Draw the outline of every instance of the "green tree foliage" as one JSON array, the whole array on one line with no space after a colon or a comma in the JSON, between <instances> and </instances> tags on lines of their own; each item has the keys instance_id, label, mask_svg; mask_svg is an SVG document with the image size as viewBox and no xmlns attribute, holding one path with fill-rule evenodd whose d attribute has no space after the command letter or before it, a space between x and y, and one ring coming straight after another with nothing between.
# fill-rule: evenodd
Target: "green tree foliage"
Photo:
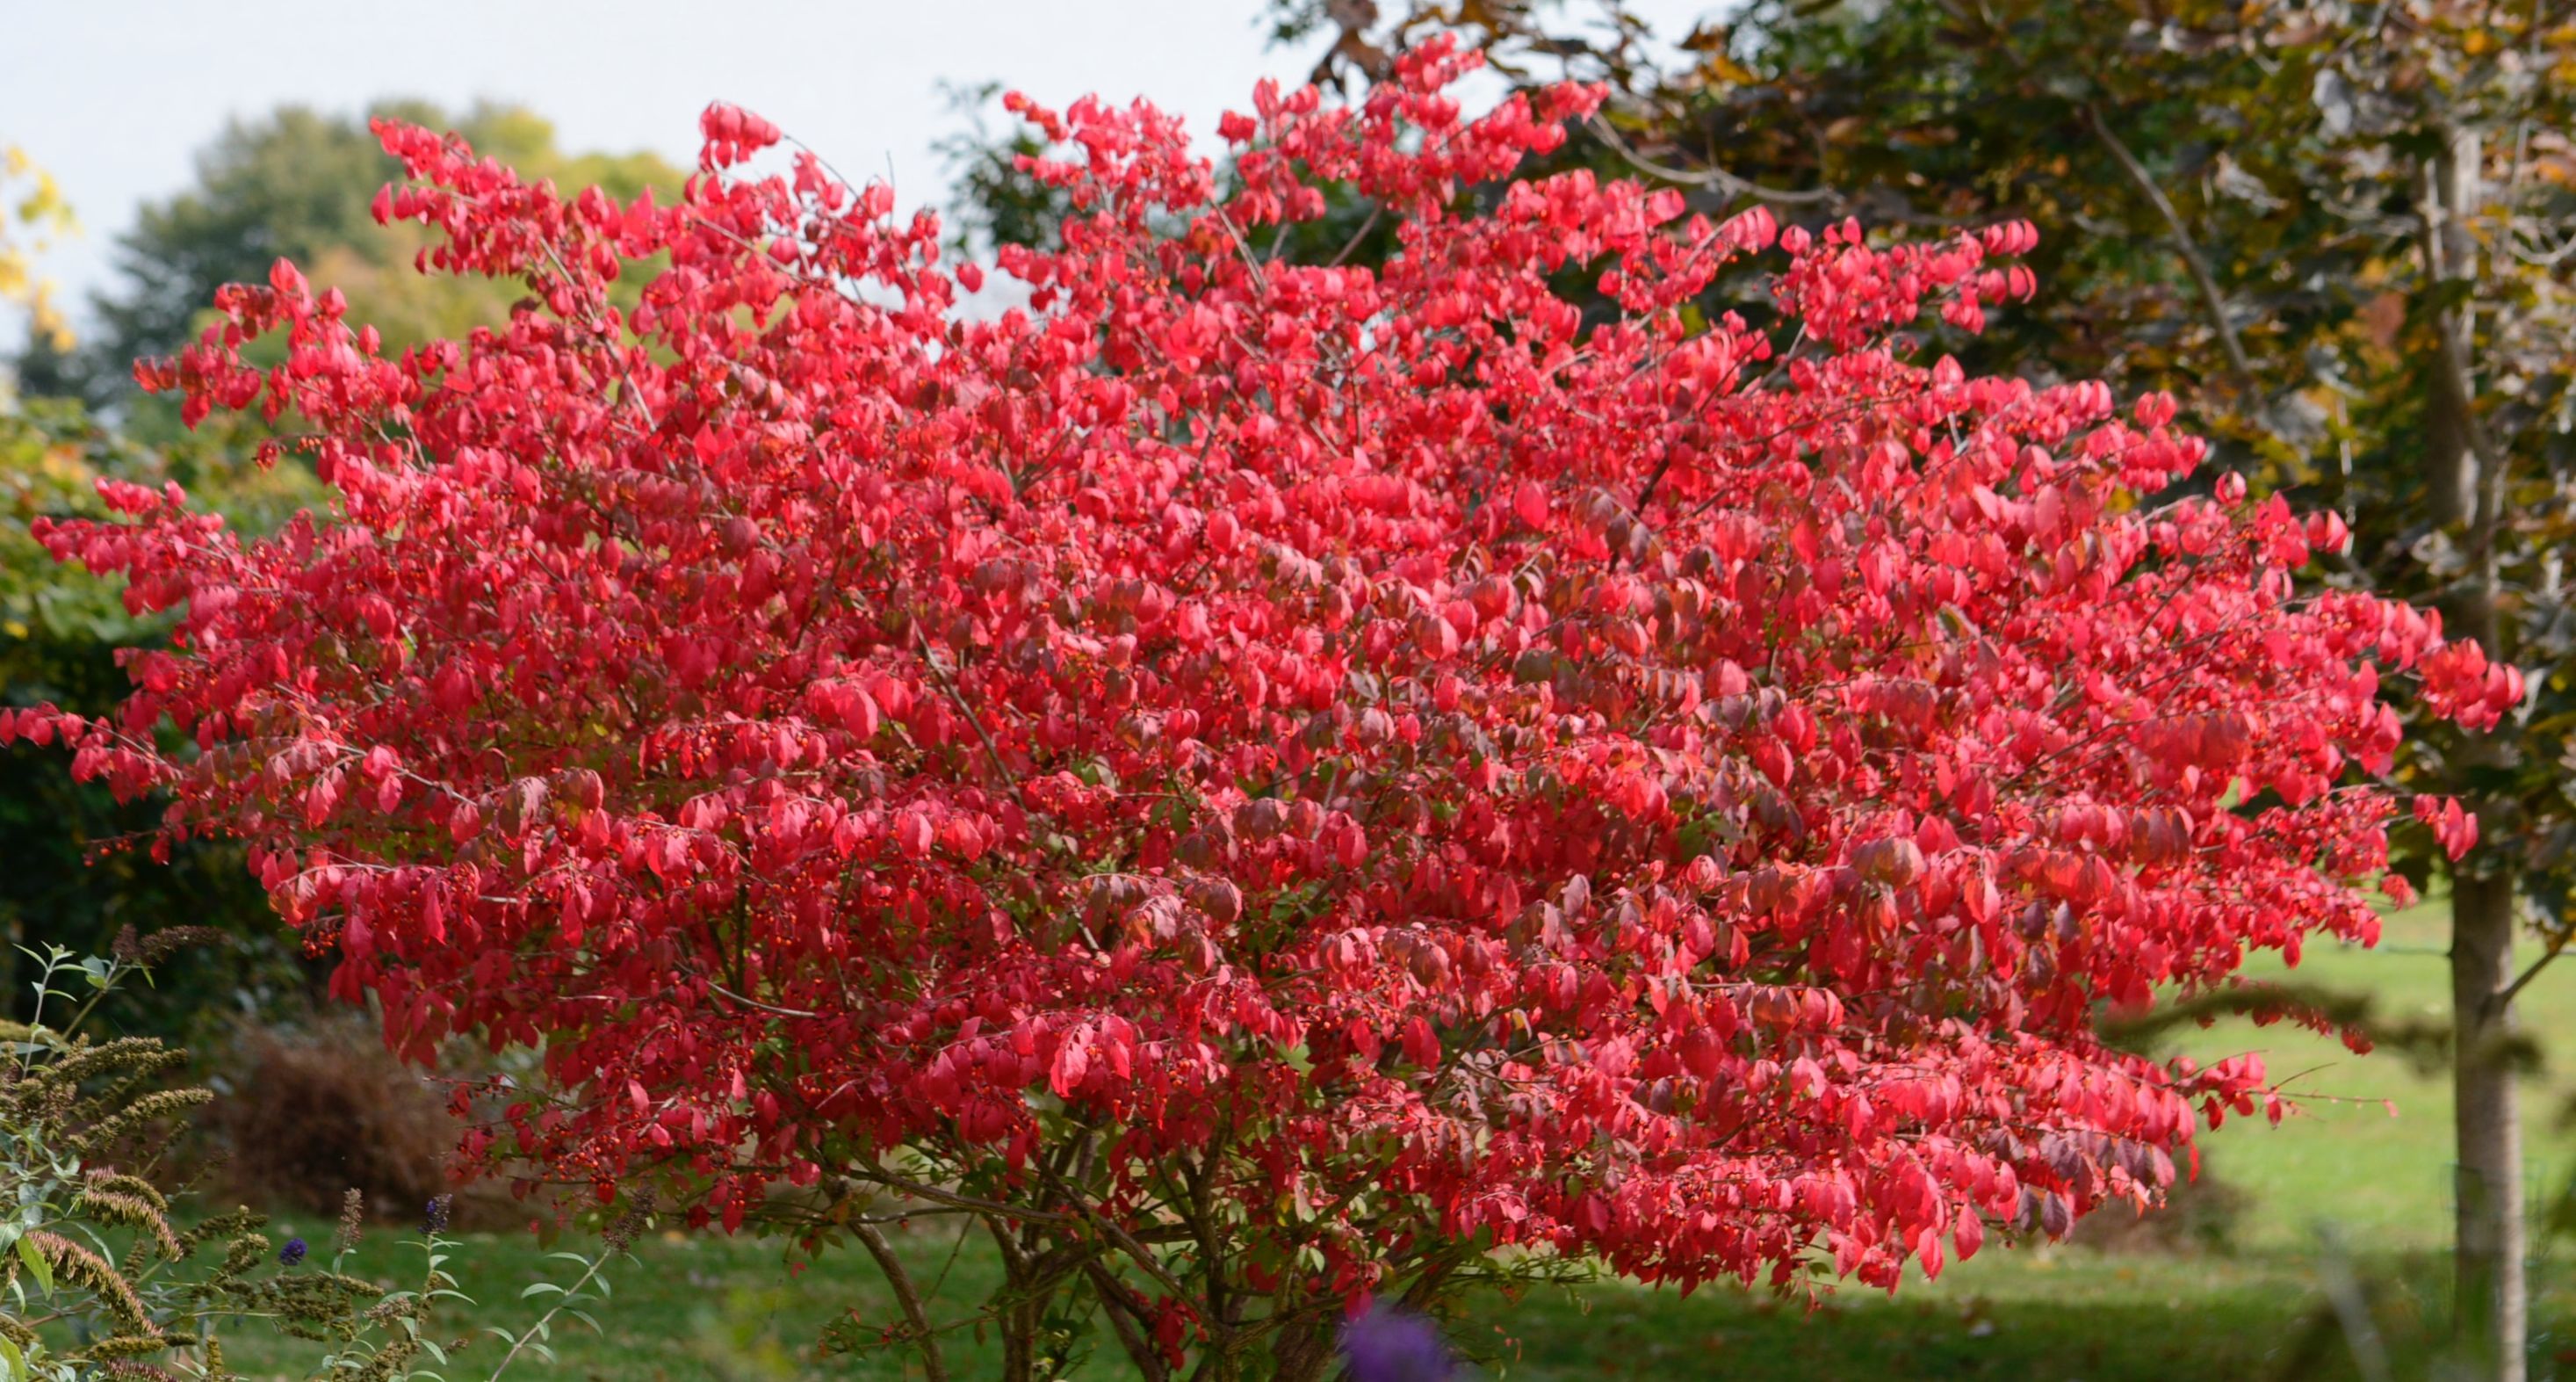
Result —
<instances>
[{"instance_id":1,"label":"green tree foliage","mask_svg":"<svg viewBox=\"0 0 2576 1382\"><path fill-rule=\"evenodd\" d=\"M352 319L372 322L394 346L457 333L474 324L500 322L521 290L516 284L426 277L413 271L413 257L428 242L418 226L378 227L370 210L375 191L400 175L367 126L378 115L459 132L478 150L565 186L597 185L624 198L650 187L675 193L685 176L654 154L565 153L550 122L519 106L482 104L456 117L419 102L386 102L360 117L287 106L255 121L234 121L199 155L194 186L142 209L135 226L118 239L118 285L92 298L97 327L78 354L60 354L38 345L21 364L23 386L29 393L75 393L94 403L134 403L128 368L135 358L171 352L194 335L217 287L229 282L262 282L276 258L290 258L317 280L338 284L352 301Z\"/></svg>"}]
</instances>

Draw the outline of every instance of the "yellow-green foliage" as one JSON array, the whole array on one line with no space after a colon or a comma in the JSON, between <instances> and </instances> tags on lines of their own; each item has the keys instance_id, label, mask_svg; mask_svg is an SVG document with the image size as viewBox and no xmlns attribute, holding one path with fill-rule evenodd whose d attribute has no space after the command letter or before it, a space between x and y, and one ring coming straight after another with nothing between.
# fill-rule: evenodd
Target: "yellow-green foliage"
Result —
<instances>
[{"instance_id":1,"label":"yellow-green foliage","mask_svg":"<svg viewBox=\"0 0 2576 1382\"><path fill-rule=\"evenodd\" d=\"M77 223L54 178L17 146L0 146L0 302L19 304L29 312L32 330L59 349L69 349L73 341L69 325L53 299L51 283L34 272L34 259L55 236L74 232Z\"/></svg>"}]
</instances>

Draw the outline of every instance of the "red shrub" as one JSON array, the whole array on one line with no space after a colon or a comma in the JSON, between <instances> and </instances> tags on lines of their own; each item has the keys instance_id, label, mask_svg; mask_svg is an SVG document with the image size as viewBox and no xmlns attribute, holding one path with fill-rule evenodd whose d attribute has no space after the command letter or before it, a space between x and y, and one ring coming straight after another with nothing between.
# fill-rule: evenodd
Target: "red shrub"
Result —
<instances>
[{"instance_id":1,"label":"red shrub","mask_svg":"<svg viewBox=\"0 0 2576 1382\"><path fill-rule=\"evenodd\" d=\"M415 179L378 206L445 231L429 269L525 276L538 299L499 329L387 358L290 267L219 298L226 324L143 379L209 409L289 410L342 511L245 544L171 495L114 489L124 522L47 529L57 555L129 574L138 607L182 606L176 652L143 654L120 722L24 713L0 732L68 741L80 774L176 794L170 830L243 833L275 900L418 1051L456 1031L544 1046L559 1097L513 1110L516 1144L607 1197L650 1167L691 1183L730 1227L772 1182L905 1191L1008 1229L1021 1292L1099 1291L1131 1351L1311 1349L1343 1296L1436 1289L1493 1243L1550 1244L1654 1281L1788 1273L1810 1257L1878 1285L1975 1251L1993 1222L2063 1229L2097 1203L2154 1197L2196 1124L2267 1097L2260 1061L2158 1063L2103 1047L2092 1010L2228 980L2248 949L2370 934L2388 801L2347 769L2384 765L2398 738L2373 665L2423 665L2435 703L2488 720L2519 688L2415 611L2352 592L2296 597L2291 575L2330 532L2223 479L2217 499L2156 497L2203 456L2154 397L2124 418L2101 385L2036 388L1917 355L1926 311L1963 330L2027 284L2024 227L1901 248L1685 214L1680 197L1585 174L1506 182L1598 95L1566 88L1462 122L1437 48L1351 110L1267 88L1224 132L1244 152L1232 195L1151 108L1022 112L1074 156L1041 169L1077 206L1060 253L1004 248L1029 310L961 322L934 225L800 157L787 178L723 172L777 132L737 111L710 111L705 172L679 207L558 196L421 129L383 129ZM1402 221L1401 252L1381 271L1265 263L1255 230L1321 211L1321 182L1346 181ZM1789 250L1762 329L1708 301L1717 273L1778 240ZM666 252L630 318L607 306L612 272ZM1554 276L1595 282L1617 319L1587 330ZM262 374L235 347L278 330L288 363ZM145 732L167 715L200 751L163 754Z\"/></svg>"}]
</instances>

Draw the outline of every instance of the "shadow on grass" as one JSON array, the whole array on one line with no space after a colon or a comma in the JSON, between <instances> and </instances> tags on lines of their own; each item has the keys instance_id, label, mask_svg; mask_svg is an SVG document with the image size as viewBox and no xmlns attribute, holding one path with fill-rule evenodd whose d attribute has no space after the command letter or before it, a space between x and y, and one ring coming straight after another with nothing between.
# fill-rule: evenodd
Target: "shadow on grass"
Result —
<instances>
[{"instance_id":1,"label":"shadow on grass","mask_svg":"<svg viewBox=\"0 0 2576 1382\"><path fill-rule=\"evenodd\" d=\"M2172 1377L2250 1382L2368 1382L2324 1293L2322 1263L2314 1253L2114 1253L2085 1248L1993 1249L1932 1283L1913 1280L1896 1299L1846 1286L1815 1311L1744 1290L1650 1291L1616 1283L1472 1301L1448 1332L1478 1363L1465 1378L1541 1382L1612 1378L1726 1379L1730 1382L1875 1382L1879 1379L2027 1379L2031 1382L2164 1382ZM893 1321L896 1307L868 1265L844 1255L792 1275L773 1246L676 1232L637 1243L638 1261L616 1271L600 1334L568 1329L553 1336L559 1363L514 1366L510 1382L879 1379L919 1378L918 1364L895 1352L817 1358L812 1345L831 1320ZM2448 1316L2447 1262L2437 1254L2380 1254L2351 1262L2391 1382L2435 1379ZM472 1235L458 1253L464 1287L486 1305L438 1326L464 1336L480 1324L523 1325L537 1304L516 1299L526 1284L550 1275L537 1244L524 1234ZM922 1233L897 1243L918 1273L944 1284L934 1315L957 1320L999 1280L982 1242ZM2576 1322L2576 1274L2552 1264L2536 1275L2533 1382L2576 1376L2576 1353L2558 1357ZM310 1348L248 1332L226 1350L248 1377L302 1376ZM967 1327L947 1336L949 1369L959 1379L997 1375L998 1345ZM1134 1376L1112 1342L1101 1337L1072 1377L1117 1382ZM455 1358L450 1382L484 1377L498 1357L484 1341Z\"/></svg>"},{"instance_id":2,"label":"shadow on grass","mask_svg":"<svg viewBox=\"0 0 2576 1382\"><path fill-rule=\"evenodd\" d=\"M2032 1382L2161 1382L2180 1377L2266 1382L2418 1381L2447 1376L2448 1262L2431 1256L2369 1258L2350 1264L2367 1333L2359 1350L2322 1287L2319 1259L2287 1256L2134 1257L2066 1250L2055 1254L2021 1253L1937 1284L1912 1283L1897 1297L1845 1290L1815 1311L1738 1291L1704 1291L1690 1298L1612 1285L1478 1306L1456 1329L1457 1337L1487 1357L1483 1376L1546 1382L1578 1378L1725 1378L1735 1382L1823 1379L2028 1379ZM2558 1351L2569 1334L2567 1284L2554 1277L2536 1301L2533 1382L2575 1375ZM2356 1353L2373 1355L2381 1366L2365 1371Z\"/></svg>"}]
</instances>

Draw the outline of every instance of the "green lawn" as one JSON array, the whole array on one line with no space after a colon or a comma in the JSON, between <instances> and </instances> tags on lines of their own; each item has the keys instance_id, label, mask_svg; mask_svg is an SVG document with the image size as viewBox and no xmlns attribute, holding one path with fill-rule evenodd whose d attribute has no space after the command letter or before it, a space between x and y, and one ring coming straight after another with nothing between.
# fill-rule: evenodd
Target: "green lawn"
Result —
<instances>
[{"instance_id":1,"label":"green lawn","mask_svg":"<svg viewBox=\"0 0 2576 1382\"><path fill-rule=\"evenodd\" d=\"M2295 1086L2318 1096L2280 1126L2235 1120L2203 1142L2207 1174L2242 1194L2226 1250L2104 1251L2086 1247L1990 1249L1934 1283L1913 1283L1897 1298L1851 1289L1814 1314L1739 1292L1707 1291L1688 1299L1615 1285L1478 1302L1454 1335L1491 1359L1481 1375L1516 1379L1671 1378L1785 1379L1976 1378L2117 1382L2185 1376L2232 1379L2361 1377L2320 1287L2333 1261L2349 1268L2400 1380L2424 1377L2447 1310L2448 1098L2444 1083L2394 1051L2356 1058L2337 1043L2296 1029L2231 1023L2190 1034L2183 1048L2206 1059L2258 1048L2277 1076L2314 1068ZM894 1306L862 1260L825 1261L793 1280L775 1250L716 1237L669 1234L638 1245L639 1262L618 1270L602 1336L558 1332L559 1364L516 1363L512 1377L655 1379L904 1376L894 1360L812 1359L811 1344L823 1322L854 1305L865 1319L892 1319ZM2381 950L2312 949L2299 978L2376 993L2382 1016L2440 1018L2448 1007L2442 914L2420 910L2393 918ZM458 1273L499 1324L532 1319L541 1304L516 1299L548 1267L531 1240L508 1235L469 1239ZM2576 1273L2545 1259L2536 1272L2536 1379L2576 1374ZM2564 1086L2535 1078L2528 1109L2535 1203L2555 1198L2571 1165L2571 1138L2557 1127ZM2576 1071L2576 1023L2553 1020L2576 994L2576 962L2528 989L2523 1008L2555 1071ZM950 1264L950 1238L924 1233L902 1244L921 1272L949 1271L947 1295L964 1302L992 1286L992 1261L970 1243ZM470 1346L445 1373L452 1382L486 1376L500 1351L488 1340ZM987 1374L994 1355L962 1336L952 1341L952 1369L963 1379ZM298 1352L258 1346L234 1351L253 1376L290 1366ZM1127 1377L1106 1348L1083 1376ZM386 1232L371 1245L370 1260L394 1267ZM322 1242L328 1224L279 1225Z\"/></svg>"}]
</instances>

